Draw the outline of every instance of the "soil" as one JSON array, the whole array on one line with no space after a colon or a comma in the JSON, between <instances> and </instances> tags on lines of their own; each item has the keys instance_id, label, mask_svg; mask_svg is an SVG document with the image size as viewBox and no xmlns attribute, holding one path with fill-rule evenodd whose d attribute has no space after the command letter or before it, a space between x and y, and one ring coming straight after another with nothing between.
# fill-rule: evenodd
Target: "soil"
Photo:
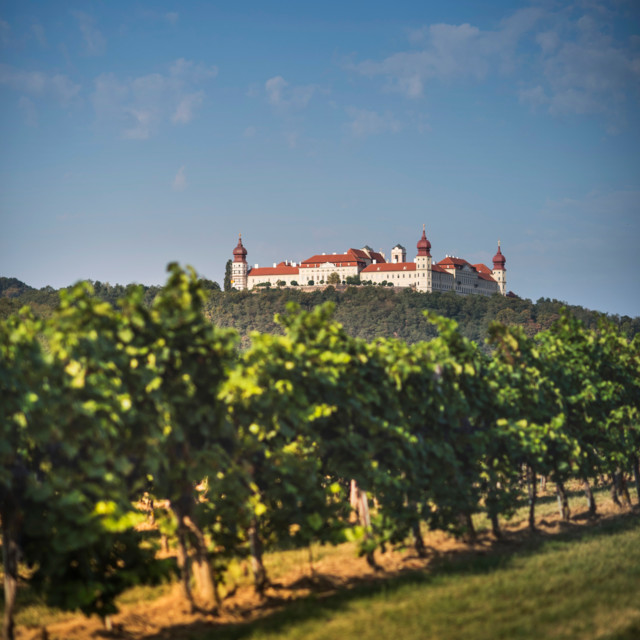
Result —
<instances>
[{"instance_id":1,"label":"soil","mask_svg":"<svg viewBox=\"0 0 640 640\"><path fill-rule=\"evenodd\" d=\"M222 610L215 614L193 612L179 584L175 584L170 593L155 600L122 606L120 612L112 617L112 630L107 632L98 617L87 618L79 614L73 614L67 619L39 628L17 627L16 640L84 640L92 638L120 638L130 640L188 640L210 633L217 628L261 618L285 607L293 600L306 597L312 594L327 595L365 583L372 583L414 571L424 571L437 565L442 559L474 554L512 552L536 536L552 536L563 531L591 526L606 519L618 517L625 512L609 501L598 504L599 516L591 519L586 512L574 514L569 523L563 523L557 514L538 522L538 533L529 532L524 521L503 526L504 539L496 542L489 533L482 533L474 543L466 543L441 532L430 532L425 535L427 557L421 558L410 548L374 554L380 569L373 570L364 559L356 556L353 545L343 545L336 549L331 549L314 561L312 570L306 561L279 578L276 585L268 587L262 597L257 595L251 585L240 585L224 599Z\"/></svg>"}]
</instances>

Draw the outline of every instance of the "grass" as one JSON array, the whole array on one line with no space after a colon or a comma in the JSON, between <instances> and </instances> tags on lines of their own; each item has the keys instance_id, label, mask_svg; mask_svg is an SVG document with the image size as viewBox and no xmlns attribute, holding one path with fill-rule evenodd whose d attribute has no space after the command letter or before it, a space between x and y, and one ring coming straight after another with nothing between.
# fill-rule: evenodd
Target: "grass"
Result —
<instances>
[{"instance_id":1,"label":"grass","mask_svg":"<svg viewBox=\"0 0 640 640\"><path fill-rule=\"evenodd\" d=\"M352 588L327 596L312 595L289 603L285 607L249 624L220 624L212 634L204 627L174 627L179 638L238 640L353 637L363 640L391 636L409 640L421 638L472 639L529 638L583 638L597 640L622 640L640 637L640 520L637 514L626 514L585 527L577 526L587 508L585 496L577 485L568 491L572 513L578 516L572 524L548 527L558 514L554 495L542 495L536 511L540 534L511 534L512 542L443 554L440 560L433 561L428 570L363 583L354 580ZM49 625L79 615L49 608L28 588L19 589L16 623L21 626ZM309 575L309 551L305 549L267 553L264 560L271 580L277 581L294 574ZM334 566L353 562L356 545L346 544L336 547L312 545L313 564L322 572L323 559ZM117 602L122 605L145 604L169 593L173 584L154 587L137 587L124 593ZM247 585L251 580L243 563L234 562L227 575L228 585ZM514 528L527 524L528 510L524 503L507 524ZM606 488L595 491L597 503L604 508L611 504ZM490 528L486 517L479 513L473 518L479 533ZM427 541L441 539L443 535L425 533ZM637 504L634 490L631 499Z\"/></svg>"},{"instance_id":2,"label":"grass","mask_svg":"<svg viewBox=\"0 0 640 640\"><path fill-rule=\"evenodd\" d=\"M47 605L42 597L27 587L21 586L18 590L16 605L15 622L17 626L31 627L48 625L81 615L77 612L61 610ZM154 586L141 585L132 588L123 593L117 600L118 605L124 605L142 603L152 601L168 593L171 588L171 584L166 583ZM0 618L4 612L4 598L0 596ZM4 578L1 571L0 577Z\"/></svg>"},{"instance_id":3,"label":"grass","mask_svg":"<svg viewBox=\"0 0 640 640\"><path fill-rule=\"evenodd\" d=\"M490 640L527 638L622 640L640 638L640 523L636 515L628 515L577 532L572 530L550 537L541 534L532 538L516 552L500 551L483 555L471 555L445 562L430 573L418 573L336 594L324 599L312 597L294 603L282 611L250 624L216 629L215 633L197 637L225 640L252 640L283 639L327 640L335 638L356 638L360 640L394 637L410 640L432 638Z\"/></svg>"}]
</instances>

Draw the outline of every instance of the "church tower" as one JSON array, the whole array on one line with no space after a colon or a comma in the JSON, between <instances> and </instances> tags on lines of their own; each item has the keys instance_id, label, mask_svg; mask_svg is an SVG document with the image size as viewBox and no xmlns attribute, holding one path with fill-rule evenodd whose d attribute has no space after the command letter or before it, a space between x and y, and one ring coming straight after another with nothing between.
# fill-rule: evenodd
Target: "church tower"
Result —
<instances>
[{"instance_id":1,"label":"church tower","mask_svg":"<svg viewBox=\"0 0 640 640\"><path fill-rule=\"evenodd\" d=\"M247 250L243 246L240 233L237 246L233 249L233 258L231 278L233 289L243 290L247 289L247 284L248 266L246 258L247 254Z\"/></svg>"},{"instance_id":2,"label":"church tower","mask_svg":"<svg viewBox=\"0 0 640 640\"><path fill-rule=\"evenodd\" d=\"M432 292L433 288L432 283L432 258L430 253L431 245L430 241L426 237L425 225L423 223L423 228L422 235L417 244L417 248L418 252L415 260L418 277L417 289L420 291Z\"/></svg>"},{"instance_id":3,"label":"church tower","mask_svg":"<svg viewBox=\"0 0 640 640\"><path fill-rule=\"evenodd\" d=\"M391 253L391 263L402 263L406 262L406 249L402 245L398 244L392 248Z\"/></svg>"},{"instance_id":4,"label":"church tower","mask_svg":"<svg viewBox=\"0 0 640 640\"><path fill-rule=\"evenodd\" d=\"M506 270L505 266L506 260L501 251L500 240L498 240L498 249L496 254L493 258L493 265L492 276L498 283L501 295L506 295Z\"/></svg>"}]
</instances>

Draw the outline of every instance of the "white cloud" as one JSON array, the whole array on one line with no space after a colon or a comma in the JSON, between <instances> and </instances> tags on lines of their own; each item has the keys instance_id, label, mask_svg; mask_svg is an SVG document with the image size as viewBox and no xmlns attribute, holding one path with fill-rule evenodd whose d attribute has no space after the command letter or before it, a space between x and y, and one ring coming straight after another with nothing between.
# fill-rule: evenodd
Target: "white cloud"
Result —
<instances>
[{"instance_id":1,"label":"white cloud","mask_svg":"<svg viewBox=\"0 0 640 640\"><path fill-rule=\"evenodd\" d=\"M25 96L22 96L19 100L18 104L19 108L23 113L25 120L25 122L28 126L35 127L38 125L38 118L37 111L35 105L32 100Z\"/></svg>"},{"instance_id":2,"label":"white cloud","mask_svg":"<svg viewBox=\"0 0 640 640\"><path fill-rule=\"evenodd\" d=\"M267 93L267 97L269 102L274 105L278 105L282 103L282 91L288 84L282 76L276 76L266 81L265 85L265 89Z\"/></svg>"},{"instance_id":3,"label":"white cloud","mask_svg":"<svg viewBox=\"0 0 640 640\"><path fill-rule=\"evenodd\" d=\"M161 125L168 121L178 124L187 124L195 118L198 109L204 101L205 91L199 87L218 73L216 68L194 63L180 58L172 63L165 74L157 73L121 80L112 73L99 75L95 81L95 88L91 98L98 121L104 124L112 124L119 128L124 138L143 140L153 136Z\"/></svg>"},{"instance_id":4,"label":"white cloud","mask_svg":"<svg viewBox=\"0 0 640 640\"><path fill-rule=\"evenodd\" d=\"M421 50L395 53L381 61L370 60L350 65L351 69L363 75L371 77L381 76L386 79L387 88L398 91L413 99L423 94L426 83L434 79L445 80L470 77L480 81L492 68L503 72L512 70L515 48L522 36L530 31L541 18L541 12L536 9L524 9L516 12L501 22L500 28L494 31L483 31L477 27L466 23L458 25L446 24L432 24L410 32L408 37L412 43L423 45Z\"/></svg>"},{"instance_id":5,"label":"white cloud","mask_svg":"<svg viewBox=\"0 0 640 640\"><path fill-rule=\"evenodd\" d=\"M360 137L364 137L388 132L395 133L401 131L401 124L388 113L380 114L374 111L360 109L353 107L348 107L346 110L352 120L348 125L348 129L353 136Z\"/></svg>"},{"instance_id":6,"label":"white cloud","mask_svg":"<svg viewBox=\"0 0 640 640\"><path fill-rule=\"evenodd\" d=\"M113 73L105 73L97 77L94 82L95 88L91 98L97 115L99 119L108 119L117 117L123 109L122 104L129 99L129 88L125 83L121 83Z\"/></svg>"},{"instance_id":7,"label":"white cloud","mask_svg":"<svg viewBox=\"0 0 640 640\"><path fill-rule=\"evenodd\" d=\"M173 180L172 186L175 191L183 191L187 186L187 181L185 171L185 166L181 166L178 171Z\"/></svg>"},{"instance_id":8,"label":"white cloud","mask_svg":"<svg viewBox=\"0 0 640 640\"><path fill-rule=\"evenodd\" d=\"M573 113L583 114L616 111L616 103L625 102L628 89L640 83L640 56L615 46L609 38L600 33L598 26L582 21L580 35L577 41L563 43L554 54L547 57L544 63L544 74L548 82L552 94L549 111L556 114Z\"/></svg>"},{"instance_id":9,"label":"white cloud","mask_svg":"<svg viewBox=\"0 0 640 640\"><path fill-rule=\"evenodd\" d=\"M179 103L172 117L172 121L175 123L185 124L190 122L194 115L194 110L199 107L200 107L203 101L204 93L202 90L194 93L186 95Z\"/></svg>"},{"instance_id":10,"label":"white cloud","mask_svg":"<svg viewBox=\"0 0 640 640\"><path fill-rule=\"evenodd\" d=\"M625 110L628 103L638 99L639 93L633 89L640 85L640 52L633 38L626 40L613 38L613 24L616 14L608 9L603 11L601 6L584 2L581 8L575 7L572 13L548 14L549 28L537 34L535 39L539 48L538 55L535 59L534 75L529 88L521 89L519 93L520 101L535 106L545 105L550 114L558 116L596 114L604 116L607 131L616 132L625 121Z\"/></svg>"},{"instance_id":11,"label":"white cloud","mask_svg":"<svg viewBox=\"0 0 640 640\"><path fill-rule=\"evenodd\" d=\"M558 33L552 30L538 33L536 37L536 41L539 45L543 53L547 54L552 52L557 49L560 43L560 39Z\"/></svg>"},{"instance_id":12,"label":"white cloud","mask_svg":"<svg viewBox=\"0 0 640 640\"><path fill-rule=\"evenodd\" d=\"M431 82L469 79L481 81L492 73L510 74L518 67L521 84L514 88L521 103L544 107L551 115L584 114L602 114L609 124L624 122L624 108L632 101L637 104L640 82L640 54L637 37L614 37L617 25L613 22L624 17L622 4L603 7L601 3L583 2L555 10L532 7L519 10L502 20L495 30L484 30L470 24L432 24L408 31L408 40L417 48L395 53L381 60L367 60L349 65L350 69L370 78L382 78L386 89L400 92L410 98L421 97Z\"/></svg>"},{"instance_id":13,"label":"white cloud","mask_svg":"<svg viewBox=\"0 0 640 640\"><path fill-rule=\"evenodd\" d=\"M164 14L164 18L167 22L171 24L175 24L178 20L179 16L178 12L168 12Z\"/></svg>"},{"instance_id":14,"label":"white cloud","mask_svg":"<svg viewBox=\"0 0 640 640\"><path fill-rule=\"evenodd\" d=\"M76 19L84 41L86 55L96 56L104 54L106 47L106 39L102 34L95 26L95 20L89 15L81 11L73 11L72 14Z\"/></svg>"},{"instance_id":15,"label":"white cloud","mask_svg":"<svg viewBox=\"0 0 640 640\"><path fill-rule=\"evenodd\" d=\"M171 76L186 81L193 82L197 82L216 77L219 69L215 66L209 66L180 58L170 65L169 70Z\"/></svg>"},{"instance_id":16,"label":"white cloud","mask_svg":"<svg viewBox=\"0 0 640 640\"><path fill-rule=\"evenodd\" d=\"M0 85L5 85L23 94L28 94L33 97L52 98L63 106L67 106L78 97L80 86L72 82L67 76L59 74L49 74L38 71L25 71L6 64L0 64Z\"/></svg>"},{"instance_id":17,"label":"white cloud","mask_svg":"<svg viewBox=\"0 0 640 640\"><path fill-rule=\"evenodd\" d=\"M533 108L535 108L549 103L549 99L546 94L543 87L539 85L529 89L521 89L519 92L519 99L521 103L529 104Z\"/></svg>"},{"instance_id":18,"label":"white cloud","mask_svg":"<svg viewBox=\"0 0 640 640\"><path fill-rule=\"evenodd\" d=\"M124 111L129 115L131 120L133 121L133 125L123 131L123 137L129 139L141 140L148 139L155 128L157 120L157 116L153 110L137 109L131 108Z\"/></svg>"},{"instance_id":19,"label":"white cloud","mask_svg":"<svg viewBox=\"0 0 640 640\"><path fill-rule=\"evenodd\" d=\"M301 109L307 106L313 95L316 90L315 85L306 85L292 86L281 76L276 76L269 79L265 82L265 88L268 102L275 107L281 110Z\"/></svg>"}]
</instances>

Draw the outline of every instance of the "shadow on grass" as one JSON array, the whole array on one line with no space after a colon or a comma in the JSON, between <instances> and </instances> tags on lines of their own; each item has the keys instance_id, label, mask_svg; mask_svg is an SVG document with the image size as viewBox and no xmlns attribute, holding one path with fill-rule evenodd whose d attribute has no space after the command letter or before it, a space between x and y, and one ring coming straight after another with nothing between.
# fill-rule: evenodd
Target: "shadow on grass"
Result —
<instances>
[{"instance_id":1,"label":"shadow on grass","mask_svg":"<svg viewBox=\"0 0 640 640\"><path fill-rule=\"evenodd\" d=\"M303 579L304 584L296 585L312 590L310 595L291 599L274 597L265 599L257 610L238 612L253 619L245 622L220 623L213 620L168 627L157 633L145 637L145 640L163 640L175 637L196 639L241 640L256 631L274 635L286 632L288 627L313 619L329 619L343 612L351 601L386 594L391 594L403 587L431 584L440 576L457 575L480 575L507 568L514 558L535 554L549 543L553 545L614 535L638 527L640 519L637 509L617 516L596 520L592 527L572 523L562 523L560 532L552 533L539 530L533 533L527 530L508 533L504 540L492 542L487 548L487 538L482 541L485 546L477 545L461 550L454 550L433 555L424 569L407 569L394 572L354 577L345 581L325 574ZM633 627L623 631L621 635L612 636L610 640L629 640L639 637L635 623ZM575 520L580 520L581 513L576 515Z\"/></svg>"},{"instance_id":2,"label":"shadow on grass","mask_svg":"<svg viewBox=\"0 0 640 640\"><path fill-rule=\"evenodd\" d=\"M538 493L536 500L536 505L541 506L549 504L556 504L558 499L555 490L555 484L549 480L546 490ZM582 499L587 500L584 488L572 489L565 487L566 495L569 500L576 499ZM605 484L600 484L591 486L593 493L596 498L610 492L610 486ZM519 508L524 508L528 506L528 500L524 493L517 503Z\"/></svg>"}]
</instances>

